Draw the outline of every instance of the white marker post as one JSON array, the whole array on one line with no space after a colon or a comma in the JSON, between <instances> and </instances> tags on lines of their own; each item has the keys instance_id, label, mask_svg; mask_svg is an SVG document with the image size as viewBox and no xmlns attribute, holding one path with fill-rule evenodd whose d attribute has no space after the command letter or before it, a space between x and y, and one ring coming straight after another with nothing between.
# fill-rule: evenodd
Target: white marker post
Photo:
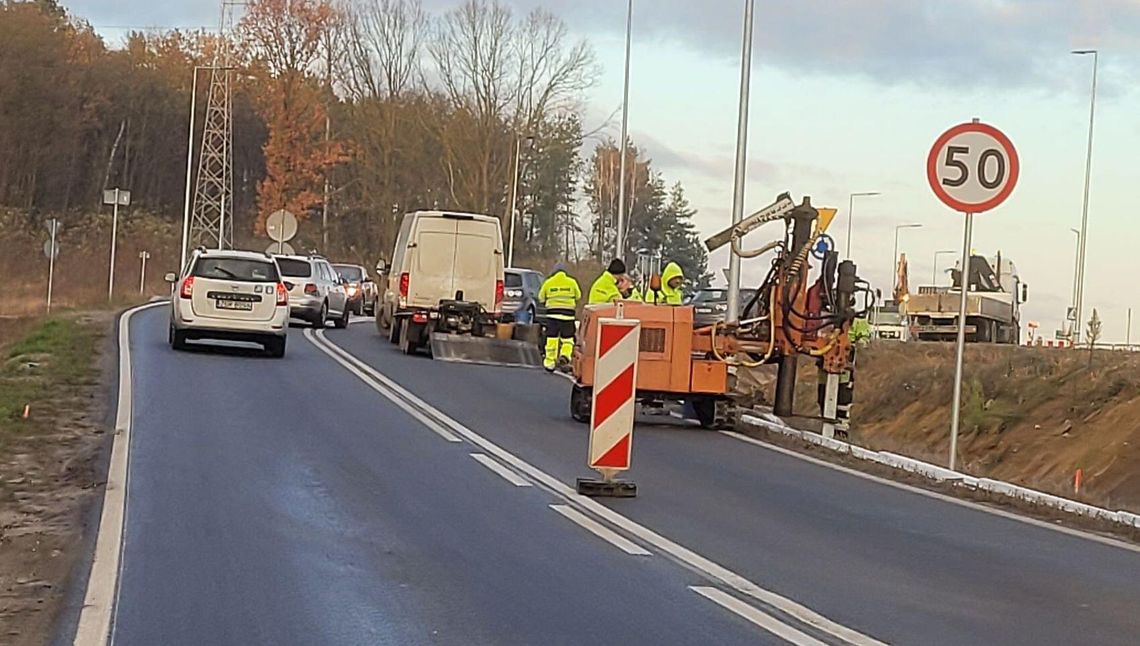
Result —
<instances>
[{"instance_id":1,"label":"white marker post","mask_svg":"<svg viewBox=\"0 0 1140 646\"><path fill-rule=\"evenodd\" d=\"M141 261L139 292L140 295L144 294L145 284L146 264L151 255L145 250L139 252L139 257Z\"/></svg>"},{"instance_id":2,"label":"white marker post","mask_svg":"<svg viewBox=\"0 0 1140 646\"><path fill-rule=\"evenodd\" d=\"M959 278L960 297L950 442L949 469L955 470L960 411L966 320L971 259L973 216L997 207L1007 199L1016 185L1019 174L1019 158L1010 140L999 130L976 119L971 122L957 125L944 132L933 145L927 159L927 179L934 193L947 206L964 214L964 237Z\"/></svg>"}]
</instances>

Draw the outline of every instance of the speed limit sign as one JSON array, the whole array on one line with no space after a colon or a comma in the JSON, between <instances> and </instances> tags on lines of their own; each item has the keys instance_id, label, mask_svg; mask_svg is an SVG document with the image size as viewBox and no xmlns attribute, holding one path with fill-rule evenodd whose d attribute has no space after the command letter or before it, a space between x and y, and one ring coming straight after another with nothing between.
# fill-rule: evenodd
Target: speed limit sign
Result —
<instances>
[{"instance_id":1,"label":"speed limit sign","mask_svg":"<svg viewBox=\"0 0 1140 646\"><path fill-rule=\"evenodd\" d=\"M995 127L975 121L954 126L941 135L932 147L927 160L927 175L931 188L939 199L948 206L963 213L981 213L995 208L1007 199L1016 185L1020 171L1018 155L1009 138Z\"/></svg>"},{"instance_id":2,"label":"speed limit sign","mask_svg":"<svg viewBox=\"0 0 1140 646\"><path fill-rule=\"evenodd\" d=\"M993 209L1004 202L1016 187L1020 169L1019 158L1013 145L1007 136L996 128L975 119L951 128L938 137L928 155L926 168L928 181L936 196L949 207L964 214L964 235L961 259L954 286L960 295L957 325L956 362L951 413L949 469L955 470L961 404L964 349L966 335L968 294L974 283L975 269L983 270L985 263L974 262L972 251L973 215ZM970 322L975 328L979 323Z\"/></svg>"}]
</instances>

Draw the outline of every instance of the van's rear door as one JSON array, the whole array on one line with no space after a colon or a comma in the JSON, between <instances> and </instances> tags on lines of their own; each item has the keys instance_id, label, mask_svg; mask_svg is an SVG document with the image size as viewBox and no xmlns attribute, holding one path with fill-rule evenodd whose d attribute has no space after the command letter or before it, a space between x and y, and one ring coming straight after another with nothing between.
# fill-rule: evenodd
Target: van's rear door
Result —
<instances>
[{"instance_id":1,"label":"van's rear door","mask_svg":"<svg viewBox=\"0 0 1140 646\"><path fill-rule=\"evenodd\" d=\"M457 220L438 216L420 216L415 221L410 252L408 293L407 302L409 307L436 307L441 300L453 299L455 295L454 281L455 251L457 236Z\"/></svg>"},{"instance_id":2,"label":"van's rear door","mask_svg":"<svg viewBox=\"0 0 1140 646\"><path fill-rule=\"evenodd\" d=\"M464 300L478 302L488 311L494 311L496 282L503 278L503 265L501 235L498 222L479 219L458 219L457 224L457 234L455 238L453 291L463 291Z\"/></svg>"}]
</instances>

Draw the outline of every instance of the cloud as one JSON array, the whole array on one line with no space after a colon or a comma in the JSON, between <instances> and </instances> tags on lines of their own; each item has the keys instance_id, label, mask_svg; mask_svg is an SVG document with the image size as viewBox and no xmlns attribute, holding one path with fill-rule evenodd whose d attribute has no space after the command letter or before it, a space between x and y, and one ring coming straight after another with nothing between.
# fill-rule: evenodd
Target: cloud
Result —
<instances>
[{"instance_id":1,"label":"cloud","mask_svg":"<svg viewBox=\"0 0 1140 646\"><path fill-rule=\"evenodd\" d=\"M755 3L755 62L811 74L865 77L884 84L936 85L969 88L1036 88L1065 91L1076 82L1068 70L1068 50L1080 47L1104 48L1107 66L1120 76L1130 76L1140 58L1140 3L1130 0L767 0ZM741 0L635 0L634 19L635 46L654 40L673 41L719 60L739 60L744 4ZM576 30L624 37L625 3L614 0L569 3L559 0L515 0L508 3L520 12L541 7L561 16ZM425 4L436 11L456 4L458 0L430 0Z\"/></svg>"}]
</instances>

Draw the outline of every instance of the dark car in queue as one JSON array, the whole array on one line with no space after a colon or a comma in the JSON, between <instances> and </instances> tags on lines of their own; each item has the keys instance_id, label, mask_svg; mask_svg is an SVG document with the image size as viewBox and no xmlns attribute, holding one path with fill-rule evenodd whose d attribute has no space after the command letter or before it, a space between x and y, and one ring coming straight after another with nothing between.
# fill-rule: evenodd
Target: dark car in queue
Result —
<instances>
[{"instance_id":1,"label":"dark car in queue","mask_svg":"<svg viewBox=\"0 0 1140 646\"><path fill-rule=\"evenodd\" d=\"M708 326L715 322L722 322L726 317L728 292L727 288L705 288L696 292L687 303L694 307L694 326L699 327ZM756 293L756 289L746 288L740 290L740 297L741 319L748 318L748 313L744 311Z\"/></svg>"},{"instance_id":2,"label":"dark car in queue","mask_svg":"<svg viewBox=\"0 0 1140 646\"><path fill-rule=\"evenodd\" d=\"M542 273L534 270L519 268L505 268L504 273L504 299L502 305L502 312L513 315L515 320L521 323L537 323L545 314L545 308L538 300L538 295L545 278Z\"/></svg>"}]
</instances>

